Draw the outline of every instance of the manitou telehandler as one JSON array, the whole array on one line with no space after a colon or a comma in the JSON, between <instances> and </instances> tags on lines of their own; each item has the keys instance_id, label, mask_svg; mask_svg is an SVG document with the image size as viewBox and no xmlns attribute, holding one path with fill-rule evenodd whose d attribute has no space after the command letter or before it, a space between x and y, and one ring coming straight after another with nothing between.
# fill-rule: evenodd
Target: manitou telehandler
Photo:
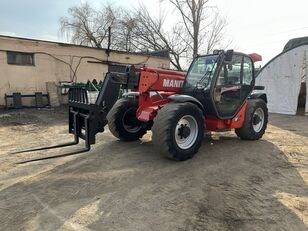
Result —
<instances>
[{"instance_id":1,"label":"manitou telehandler","mask_svg":"<svg viewBox=\"0 0 308 231\"><path fill-rule=\"evenodd\" d=\"M238 137L247 140L256 140L261 138L265 131L268 120L267 99L265 94L259 93L253 93L253 90L263 90L263 86L255 86L254 62L262 60L260 56L256 54L248 55L227 50L229 51L217 51L210 55L199 56L194 59L187 73L147 67L127 66L124 71L112 72L107 73L98 96L94 104L89 103L88 95L86 89L78 87L69 90L69 132L74 134L75 141L71 143L58 145L52 147L60 147L77 144L80 138L84 139L86 148L81 151L88 151L91 144L95 144L95 135L99 132L103 132L106 125L114 136L123 141L132 141L140 139L148 130L152 130L152 138L154 146L160 153L171 159L183 161L193 157L198 151L202 143L205 131L224 131L234 129ZM120 89L127 91L118 99ZM31 149L33 150L41 150L46 148Z\"/></svg>"}]
</instances>

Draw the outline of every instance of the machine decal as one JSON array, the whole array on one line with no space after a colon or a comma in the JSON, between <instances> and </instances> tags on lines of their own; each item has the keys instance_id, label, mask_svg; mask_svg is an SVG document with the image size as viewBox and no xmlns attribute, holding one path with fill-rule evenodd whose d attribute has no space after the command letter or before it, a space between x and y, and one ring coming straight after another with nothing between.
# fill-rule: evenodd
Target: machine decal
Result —
<instances>
[{"instance_id":1,"label":"machine decal","mask_svg":"<svg viewBox=\"0 0 308 231\"><path fill-rule=\"evenodd\" d=\"M176 80L164 79L163 82L163 87L171 87L178 88L182 88L184 81L182 80Z\"/></svg>"}]
</instances>

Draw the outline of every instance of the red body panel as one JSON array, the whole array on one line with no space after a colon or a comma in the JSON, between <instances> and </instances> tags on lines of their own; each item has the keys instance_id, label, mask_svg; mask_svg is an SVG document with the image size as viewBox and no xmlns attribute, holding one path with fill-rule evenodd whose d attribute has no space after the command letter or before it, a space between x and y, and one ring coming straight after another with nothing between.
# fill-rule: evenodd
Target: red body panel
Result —
<instances>
[{"instance_id":1,"label":"red body panel","mask_svg":"<svg viewBox=\"0 0 308 231\"><path fill-rule=\"evenodd\" d=\"M184 82L185 74L184 72L173 71L154 68L143 67L139 69L140 73L139 88L138 87L139 95L139 107L136 113L138 120L145 122L152 121L157 114L158 110L162 108L166 104L170 102L168 99L169 96L181 92L181 89ZM228 129L238 128L242 127L245 117L245 113L247 105L247 101L245 103L237 114L233 119L221 120L214 116L207 116L204 122L205 127L209 131L216 131Z\"/></svg>"},{"instance_id":2,"label":"red body panel","mask_svg":"<svg viewBox=\"0 0 308 231\"><path fill-rule=\"evenodd\" d=\"M250 54L249 55L253 61L254 63L260 61L262 61L262 56L258 54L254 53Z\"/></svg>"},{"instance_id":3,"label":"red body panel","mask_svg":"<svg viewBox=\"0 0 308 231\"><path fill-rule=\"evenodd\" d=\"M144 67L139 69L140 73L139 86L138 90L140 94L139 97L139 107L137 111L137 115L138 120L146 122L153 120L156 115L158 110L164 106L164 105L170 101L166 98L169 96L180 92L182 88L184 82L185 76L185 72L174 71L155 68Z\"/></svg>"},{"instance_id":4,"label":"red body panel","mask_svg":"<svg viewBox=\"0 0 308 231\"><path fill-rule=\"evenodd\" d=\"M174 92L161 92L155 93L157 92L152 92L148 93L143 93L139 95L139 107L136 113L137 118L141 121L146 122L153 120L156 115L157 115L157 111L170 101L166 98L169 96L175 94ZM159 96L158 93L161 94Z\"/></svg>"},{"instance_id":5,"label":"red body panel","mask_svg":"<svg viewBox=\"0 0 308 231\"><path fill-rule=\"evenodd\" d=\"M155 68L151 68L145 67L146 68L141 68L140 74L139 87L139 92L142 93L149 91L161 91L178 93L180 92L184 82L186 72L173 71Z\"/></svg>"},{"instance_id":6,"label":"red body panel","mask_svg":"<svg viewBox=\"0 0 308 231\"><path fill-rule=\"evenodd\" d=\"M242 127L245 117L245 113L247 105L247 103L246 101L240 110L233 119L229 119L223 120L217 118L217 117L209 115L205 120L205 126L206 130L211 131L216 131L230 129L238 128Z\"/></svg>"}]
</instances>

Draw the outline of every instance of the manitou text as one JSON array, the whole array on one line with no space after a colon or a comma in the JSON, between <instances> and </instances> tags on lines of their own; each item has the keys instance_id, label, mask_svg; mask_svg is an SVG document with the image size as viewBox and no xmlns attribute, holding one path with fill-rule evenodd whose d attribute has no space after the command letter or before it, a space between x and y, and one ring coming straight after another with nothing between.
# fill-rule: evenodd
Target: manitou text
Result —
<instances>
[{"instance_id":1,"label":"manitou text","mask_svg":"<svg viewBox=\"0 0 308 231\"><path fill-rule=\"evenodd\" d=\"M184 81L182 80L176 80L164 79L163 82L163 87L171 87L178 88L182 88Z\"/></svg>"}]
</instances>

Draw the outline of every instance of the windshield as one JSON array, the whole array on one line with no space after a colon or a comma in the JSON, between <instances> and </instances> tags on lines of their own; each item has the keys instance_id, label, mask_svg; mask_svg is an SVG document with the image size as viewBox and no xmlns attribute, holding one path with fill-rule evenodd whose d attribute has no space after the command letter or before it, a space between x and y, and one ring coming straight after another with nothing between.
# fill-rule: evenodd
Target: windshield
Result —
<instances>
[{"instance_id":1,"label":"windshield","mask_svg":"<svg viewBox=\"0 0 308 231\"><path fill-rule=\"evenodd\" d=\"M186 80L184 88L203 89L211 88L210 87L212 81L211 80L217 66L217 62L219 55L209 55L207 56L201 56L195 59L191 65L191 66L188 73L187 74Z\"/></svg>"}]
</instances>

